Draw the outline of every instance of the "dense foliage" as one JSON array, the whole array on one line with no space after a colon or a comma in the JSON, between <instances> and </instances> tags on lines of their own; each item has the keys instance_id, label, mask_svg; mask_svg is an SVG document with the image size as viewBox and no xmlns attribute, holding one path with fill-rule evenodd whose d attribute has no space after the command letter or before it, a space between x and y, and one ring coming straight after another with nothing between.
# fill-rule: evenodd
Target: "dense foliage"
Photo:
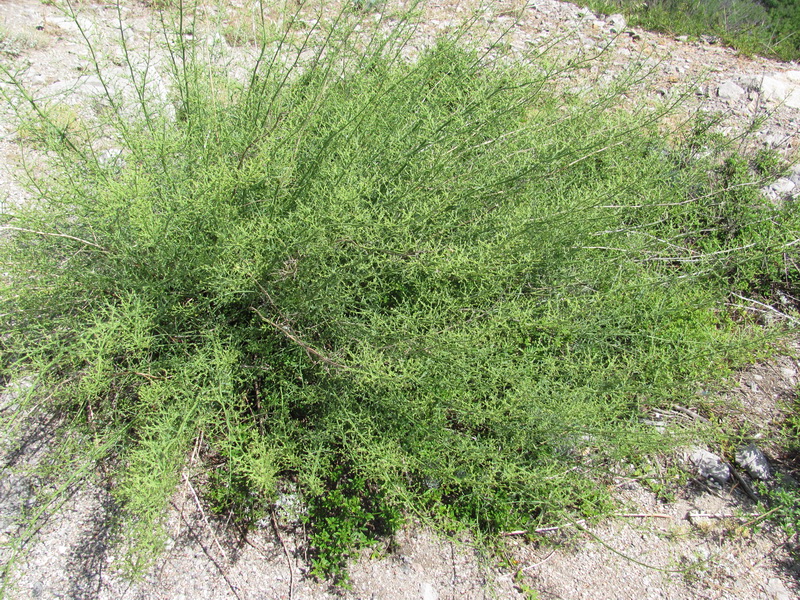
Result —
<instances>
[{"instance_id":1,"label":"dense foliage","mask_svg":"<svg viewBox=\"0 0 800 600\"><path fill-rule=\"evenodd\" d=\"M788 61L800 59L800 3L796 0L654 0L645 3L634 0L589 0L578 3L604 13L623 12L630 18L631 24L659 31L694 36L717 36L722 42L749 54L755 53Z\"/></svg>"},{"instance_id":2,"label":"dense foliage","mask_svg":"<svg viewBox=\"0 0 800 600\"><path fill-rule=\"evenodd\" d=\"M766 8L770 19L769 27L777 44L784 48L783 55L784 59L796 60L800 59L800 0L760 0Z\"/></svg>"},{"instance_id":3,"label":"dense foliage","mask_svg":"<svg viewBox=\"0 0 800 600\"><path fill-rule=\"evenodd\" d=\"M46 176L31 170L33 201L3 213L2 374L35 373L41 406L73 416L86 448L98 448L114 468L114 494L127 510L132 566L141 569L159 548L164 510L191 455L204 465L204 494L210 505L246 526L263 517L288 493L302 497L318 574L339 574L349 552L415 514L442 525L489 532L534 527L555 517L600 514L611 505L602 477L610 462L669 442L640 423L647 407L697 402L696 386L717 381L737 365L764 350L763 336L747 329L747 314L725 307L731 291L768 294L797 285L797 206L768 204L758 194L757 176L775 177L778 166L732 155L707 121L667 139L658 128L660 111L615 109L616 85L588 100L564 91L559 72L544 57L504 60L501 42L482 53L462 47L459 30L411 62L399 59L407 30L399 22L386 37L359 27L361 15L344 12L334 27L297 32L288 26L277 46L267 38L245 84L204 59L202 40L184 35L184 18L166 33L174 94L167 103L147 95L147 73L136 75L129 104L110 91L96 123L59 119L57 109L40 102L24 129L49 162ZM99 152L111 129L121 152ZM29 95L10 99L24 112Z\"/></svg>"}]
</instances>

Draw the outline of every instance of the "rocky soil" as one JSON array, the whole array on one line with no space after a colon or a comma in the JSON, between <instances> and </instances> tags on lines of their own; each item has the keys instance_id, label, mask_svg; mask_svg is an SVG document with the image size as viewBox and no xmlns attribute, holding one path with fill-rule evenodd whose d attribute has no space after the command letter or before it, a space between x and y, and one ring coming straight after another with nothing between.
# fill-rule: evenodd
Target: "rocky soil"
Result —
<instances>
[{"instance_id":1,"label":"rocky soil","mask_svg":"<svg viewBox=\"0 0 800 600\"><path fill-rule=\"evenodd\" d=\"M190 464L168 515L171 537L163 557L140 582L129 583L113 569L116 547L112 544L116 507L100 476L70 488L62 506L46 512L43 525L14 563L7 593L9 598L208 599L334 598L435 600L449 598L676 599L701 598L786 600L800 596L800 568L795 560L798 544L768 524L755 530L746 525L755 518L753 504L735 478L716 483L692 466L690 448L685 455L664 457L662 468L673 464L695 470L695 476L667 503L622 467L611 485L624 507L618 517L592 525L566 523L533 536L511 535L506 556L486 556L464 539L446 540L411 524L387 547L375 548L351 564L352 588L334 589L308 577L304 533L285 511L244 536L209 516L195 493L197 475ZM553 52L575 58L600 55L566 83L582 91L624 75L634 64L651 73L647 83L633 89L656 104L684 95L676 120L700 110L721 114L720 129L733 136L752 128L756 135L746 143L775 148L791 158L800 143L800 65L744 57L713 43L675 39L628 28L621 16L604 18L576 6L551 0L491 2L480 18L489 35L510 27L508 43L522 53L539 44L554 43ZM55 95L75 89L86 104L98 93L99 82L88 73L78 26L51 4L32 0L4 0L0 5L0 61L28 61L23 80L41 93ZM789 460L770 441L782 422L786 403L796 398L800 363L796 344L780 359L743 372L718 407L725 406L724 422L748 427L773 469L782 470ZM3 432L0 494L0 560L7 561L25 529L19 524L36 509L35 497L47 484L30 474L32 467L46 461L58 424L40 414L30 414L19 430ZM24 201L24 190L18 185L20 138L6 111L0 117L0 196L8 205ZM422 24L409 52L413 53L475 8L473 1L426 1ZM98 35L112 35L116 11L112 6L81 3L85 26ZM131 1L123 9L125 28L134 38L146 39L153 9ZM800 168L763 190L776 202L800 196ZM0 411L12 411L27 382L11 382L0 397ZM654 421L671 428L699 416L679 411L653 415ZM229 35L214 37L213 44L236 43ZM235 27L238 12L222 16Z\"/></svg>"}]
</instances>

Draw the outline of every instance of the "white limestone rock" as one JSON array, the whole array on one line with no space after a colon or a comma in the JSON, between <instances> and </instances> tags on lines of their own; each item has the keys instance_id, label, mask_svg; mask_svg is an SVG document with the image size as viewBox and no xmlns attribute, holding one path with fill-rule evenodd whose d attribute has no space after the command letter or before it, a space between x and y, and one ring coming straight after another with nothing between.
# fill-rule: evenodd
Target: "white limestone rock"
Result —
<instances>
[{"instance_id":1,"label":"white limestone rock","mask_svg":"<svg viewBox=\"0 0 800 600\"><path fill-rule=\"evenodd\" d=\"M625 18L622 14L614 14L607 17L606 20L611 26L611 31L614 33L622 33L627 26L627 22Z\"/></svg>"},{"instance_id":2,"label":"white limestone rock","mask_svg":"<svg viewBox=\"0 0 800 600\"><path fill-rule=\"evenodd\" d=\"M727 80L718 86L717 91L718 97L729 100L737 100L743 96L746 92L746 90L731 80Z\"/></svg>"},{"instance_id":3,"label":"white limestone rock","mask_svg":"<svg viewBox=\"0 0 800 600\"><path fill-rule=\"evenodd\" d=\"M790 108L800 109L800 71L790 71L783 73L775 73L771 75L766 75L762 77L747 77L742 80L747 87L759 91L765 100L772 102L781 103Z\"/></svg>"},{"instance_id":4,"label":"white limestone rock","mask_svg":"<svg viewBox=\"0 0 800 600\"><path fill-rule=\"evenodd\" d=\"M699 475L719 485L723 485L729 481L731 475L729 466L724 463L720 457L708 451L697 448L692 450L689 456L689 460L695 467Z\"/></svg>"},{"instance_id":5,"label":"white limestone rock","mask_svg":"<svg viewBox=\"0 0 800 600\"><path fill-rule=\"evenodd\" d=\"M736 461L752 478L765 481L771 478L771 471L768 460L758 447L754 444L749 444L738 449L735 456Z\"/></svg>"}]
</instances>

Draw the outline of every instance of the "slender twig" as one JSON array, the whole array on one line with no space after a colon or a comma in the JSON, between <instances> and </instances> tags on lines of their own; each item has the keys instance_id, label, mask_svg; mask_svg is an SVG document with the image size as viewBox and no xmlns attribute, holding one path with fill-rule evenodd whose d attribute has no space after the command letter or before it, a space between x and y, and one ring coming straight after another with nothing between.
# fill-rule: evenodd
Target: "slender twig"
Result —
<instances>
[{"instance_id":1,"label":"slender twig","mask_svg":"<svg viewBox=\"0 0 800 600\"><path fill-rule=\"evenodd\" d=\"M196 462L200 449L203 443L204 437L204 430L201 429L198 437L194 446L190 461L193 465Z\"/></svg>"},{"instance_id":2,"label":"slender twig","mask_svg":"<svg viewBox=\"0 0 800 600\"><path fill-rule=\"evenodd\" d=\"M618 142L602 147L587 154L569 163L564 167L563 167L553 173L557 173L575 165L589 158L594 155L608 150L614 147L619 146L625 143L624 141L618 141Z\"/></svg>"},{"instance_id":3,"label":"slender twig","mask_svg":"<svg viewBox=\"0 0 800 600\"><path fill-rule=\"evenodd\" d=\"M693 568L693 564L682 569L672 569L661 567L643 562L614 548L595 534L585 527L579 522L575 522L575 527L592 538L598 543L620 557L642 567L661 572L670 573L684 573ZM699 562L699 564L707 563L709 559Z\"/></svg>"},{"instance_id":4,"label":"slender twig","mask_svg":"<svg viewBox=\"0 0 800 600\"><path fill-rule=\"evenodd\" d=\"M688 512L685 519L690 520L697 518L716 519L738 519L755 517L757 520L766 516L775 511L774 510L767 513L751 513L736 515L738 514L726 513L696 513Z\"/></svg>"},{"instance_id":5,"label":"slender twig","mask_svg":"<svg viewBox=\"0 0 800 600\"><path fill-rule=\"evenodd\" d=\"M573 527L576 525L572 523L562 525L537 528L533 530L532 529L533 533L544 533L556 531ZM505 532L501 532L501 536L515 536L528 534L530 532L527 530L514 530L516 531ZM585 524L586 520L581 520L576 523Z\"/></svg>"},{"instance_id":6,"label":"slender twig","mask_svg":"<svg viewBox=\"0 0 800 600\"><path fill-rule=\"evenodd\" d=\"M765 315L773 316L775 314L771 311L769 311L742 304L727 302L726 301L725 305L730 307L753 312Z\"/></svg>"},{"instance_id":7,"label":"slender twig","mask_svg":"<svg viewBox=\"0 0 800 600\"><path fill-rule=\"evenodd\" d=\"M712 423L709 419L687 408L677 405L673 405L672 408L677 411L696 420L698 420L708 424Z\"/></svg>"},{"instance_id":8,"label":"slender twig","mask_svg":"<svg viewBox=\"0 0 800 600\"><path fill-rule=\"evenodd\" d=\"M289 571L289 596L288 600L292 600L293 596L294 578L294 569L290 554L283 538L279 530L274 510L273 508L270 512L272 526L279 541L280 542L287 560Z\"/></svg>"},{"instance_id":9,"label":"slender twig","mask_svg":"<svg viewBox=\"0 0 800 600\"><path fill-rule=\"evenodd\" d=\"M502 536L509 537L528 534L528 530L513 530L515 531L501 532L500 535ZM535 529L534 532L539 533L547 531L556 530L562 528L558 526L554 527Z\"/></svg>"},{"instance_id":10,"label":"slender twig","mask_svg":"<svg viewBox=\"0 0 800 600\"><path fill-rule=\"evenodd\" d=\"M780 311L769 305L750 298L747 298L736 293L732 293L732 295L742 300L753 303L757 305L762 307L767 310L773 312L782 317L796 324L800 324L799 320L788 315Z\"/></svg>"},{"instance_id":11,"label":"slender twig","mask_svg":"<svg viewBox=\"0 0 800 600\"><path fill-rule=\"evenodd\" d=\"M98 244L87 240L66 234L49 232L45 232L12 226L0 226L0 230L10 230L52 237L59 237L69 239L83 243L83 244L95 247L106 253L110 252Z\"/></svg>"},{"instance_id":12,"label":"slender twig","mask_svg":"<svg viewBox=\"0 0 800 600\"><path fill-rule=\"evenodd\" d=\"M346 243L365 250L375 252L381 252L402 258L411 258L429 251L424 250L420 250L405 252L400 252L393 250L362 245L350 239L344 239L336 240L340 243Z\"/></svg>"},{"instance_id":13,"label":"slender twig","mask_svg":"<svg viewBox=\"0 0 800 600\"><path fill-rule=\"evenodd\" d=\"M216 545L223 559L227 560L227 556L220 543L213 529L208 521L198 496L187 475L184 472L183 478L194 499L196 505L200 513L202 519L206 527L212 535L212 538Z\"/></svg>"},{"instance_id":14,"label":"slender twig","mask_svg":"<svg viewBox=\"0 0 800 600\"><path fill-rule=\"evenodd\" d=\"M780 507L776 507L762 514L755 513L747 516L753 516L754 518L743 525L744 527L748 527L766 518L776 512L780 509Z\"/></svg>"},{"instance_id":15,"label":"slender twig","mask_svg":"<svg viewBox=\"0 0 800 600\"><path fill-rule=\"evenodd\" d=\"M131 371L130 373L143 377L151 381L156 381L163 380L166 378L164 377L160 377L152 375L153 374L146 373L139 371Z\"/></svg>"},{"instance_id":16,"label":"slender twig","mask_svg":"<svg viewBox=\"0 0 800 600\"><path fill-rule=\"evenodd\" d=\"M184 522L192 536L197 541L204 553L216 568L234 595L238 600L242 600L242 599L237 590L237 588L231 581L224 571L222 567L205 545L195 531L183 512L182 508L180 509L172 503L173 507L179 511L180 516Z\"/></svg>"},{"instance_id":17,"label":"slender twig","mask_svg":"<svg viewBox=\"0 0 800 600\"><path fill-rule=\"evenodd\" d=\"M738 252L755 246L755 243L751 243L740 247L721 250L705 254L698 254L691 257L669 256L655 256L642 259L638 262L656 261L667 262L675 262L690 263L699 262L709 257L717 255L729 254L734 252Z\"/></svg>"},{"instance_id":18,"label":"slender twig","mask_svg":"<svg viewBox=\"0 0 800 600\"><path fill-rule=\"evenodd\" d=\"M555 554L556 550L555 547L545 558L533 564L522 568L520 571L524 572L539 566L543 564L551 558Z\"/></svg>"},{"instance_id":19,"label":"slender twig","mask_svg":"<svg viewBox=\"0 0 800 600\"><path fill-rule=\"evenodd\" d=\"M449 544L450 548L450 555L452 568L453 572L452 579L452 585L455 593L456 585L458 578L455 556L455 548L454 544L451 539Z\"/></svg>"},{"instance_id":20,"label":"slender twig","mask_svg":"<svg viewBox=\"0 0 800 600\"><path fill-rule=\"evenodd\" d=\"M339 363L328 357L307 343L297 337L288 326L282 326L265 317L257 308L251 306L251 310L257 314L263 321L279 331L289 339L304 349L309 356L313 355L322 362L327 365L344 370L352 370L352 368Z\"/></svg>"},{"instance_id":21,"label":"slender twig","mask_svg":"<svg viewBox=\"0 0 800 600\"><path fill-rule=\"evenodd\" d=\"M760 498L756 495L749 483L744 479L732 465L728 464L729 469L731 474L736 481L741 487L747 496L757 504L761 502Z\"/></svg>"},{"instance_id":22,"label":"slender twig","mask_svg":"<svg viewBox=\"0 0 800 600\"><path fill-rule=\"evenodd\" d=\"M615 251L626 252L630 251L629 249L612 247L602 246L580 246L579 248L583 250L596 250Z\"/></svg>"},{"instance_id":23,"label":"slender twig","mask_svg":"<svg viewBox=\"0 0 800 600\"><path fill-rule=\"evenodd\" d=\"M683 201L634 205L605 205L599 206L599 208L610 209L627 209L648 208L659 207L680 206L706 199L730 191L743 187L761 186L763 182L747 182L730 186L726 188L701 196L693 197Z\"/></svg>"},{"instance_id":24,"label":"slender twig","mask_svg":"<svg viewBox=\"0 0 800 600\"><path fill-rule=\"evenodd\" d=\"M612 518L651 518L672 519L675 518L671 515L660 513L618 513L609 516ZM533 533L545 533L578 526L586 525L586 520L583 519L566 524L539 528L532 530ZM507 537L529 534L529 530L513 530L515 531L501 532L501 535Z\"/></svg>"}]
</instances>

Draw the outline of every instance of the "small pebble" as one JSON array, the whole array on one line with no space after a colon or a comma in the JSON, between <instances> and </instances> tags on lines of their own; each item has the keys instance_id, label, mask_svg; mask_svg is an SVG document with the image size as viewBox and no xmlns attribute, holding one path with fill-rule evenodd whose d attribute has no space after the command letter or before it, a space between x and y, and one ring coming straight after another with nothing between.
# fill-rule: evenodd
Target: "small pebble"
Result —
<instances>
[{"instance_id":1,"label":"small pebble","mask_svg":"<svg viewBox=\"0 0 800 600\"><path fill-rule=\"evenodd\" d=\"M435 588L431 584L426 582L421 585L421 600L438 600L438 594Z\"/></svg>"}]
</instances>

